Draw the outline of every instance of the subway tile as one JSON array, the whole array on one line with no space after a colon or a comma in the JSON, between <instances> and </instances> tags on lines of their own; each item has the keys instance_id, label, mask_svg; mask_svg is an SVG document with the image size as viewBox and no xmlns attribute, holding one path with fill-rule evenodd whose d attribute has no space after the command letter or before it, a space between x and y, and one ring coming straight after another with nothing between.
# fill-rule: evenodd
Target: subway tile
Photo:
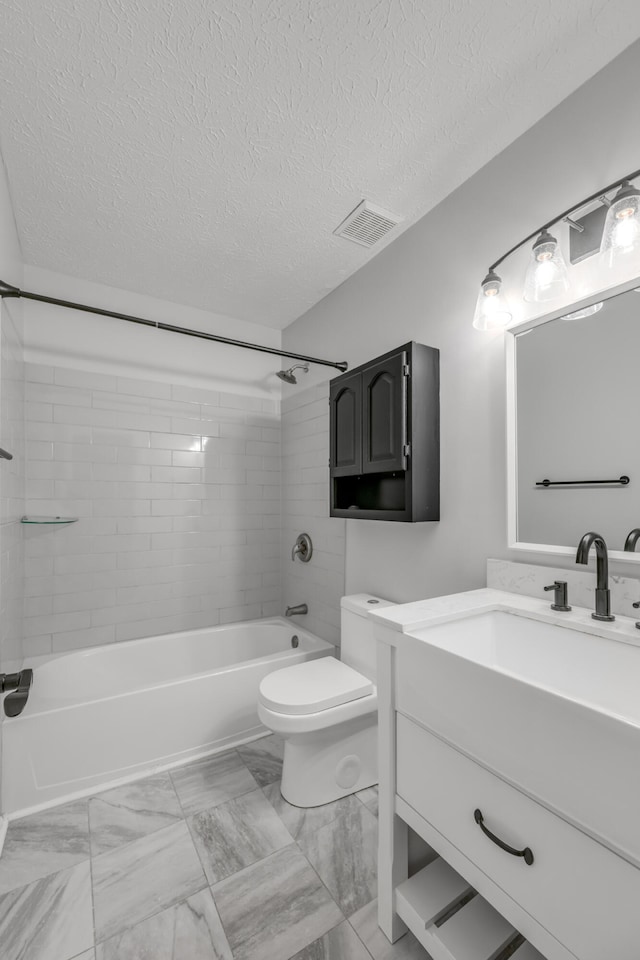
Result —
<instances>
[{"instance_id":1,"label":"subway tile","mask_svg":"<svg viewBox=\"0 0 640 960\"><path fill-rule=\"evenodd\" d=\"M262 402L260 398L256 397L251 397L240 394L236 394L224 392L220 392L219 397L219 406L225 408L229 408L246 411L262 411Z\"/></svg>"},{"instance_id":2,"label":"subway tile","mask_svg":"<svg viewBox=\"0 0 640 960\"><path fill-rule=\"evenodd\" d=\"M171 397L172 393L171 386L167 383L120 377L117 380L117 392L123 394L135 395L141 397L158 398L162 399Z\"/></svg>"},{"instance_id":3,"label":"subway tile","mask_svg":"<svg viewBox=\"0 0 640 960\"><path fill-rule=\"evenodd\" d=\"M81 555L61 556L57 556L52 560L56 575L60 575L80 573L86 573L101 572L111 569L115 569L115 556L111 554L79 554Z\"/></svg>"},{"instance_id":4,"label":"subway tile","mask_svg":"<svg viewBox=\"0 0 640 960\"><path fill-rule=\"evenodd\" d=\"M204 466L205 462L205 454L200 452L182 451L172 451L171 456L171 465L175 467L181 467L200 468Z\"/></svg>"},{"instance_id":5,"label":"subway tile","mask_svg":"<svg viewBox=\"0 0 640 960\"><path fill-rule=\"evenodd\" d=\"M54 377L54 368L50 366L28 362L24 364L24 374L26 382L35 383L53 383Z\"/></svg>"},{"instance_id":6,"label":"subway tile","mask_svg":"<svg viewBox=\"0 0 640 960\"><path fill-rule=\"evenodd\" d=\"M247 441L241 439L203 436L202 447L207 454L217 456L224 454L229 454L241 456L247 452Z\"/></svg>"},{"instance_id":7,"label":"subway tile","mask_svg":"<svg viewBox=\"0 0 640 960\"><path fill-rule=\"evenodd\" d=\"M106 464L115 462L117 447L98 444L85 443L55 442L53 446L53 456L56 461L63 461L84 462L98 464Z\"/></svg>"},{"instance_id":8,"label":"subway tile","mask_svg":"<svg viewBox=\"0 0 640 960\"><path fill-rule=\"evenodd\" d=\"M92 463L71 461L55 459L50 461L46 460L29 462L27 469L28 479L44 478L49 479L88 480L92 479Z\"/></svg>"},{"instance_id":9,"label":"subway tile","mask_svg":"<svg viewBox=\"0 0 640 960\"><path fill-rule=\"evenodd\" d=\"M101 517L134 517L151 515L151 499L119 499L97 501L94 505L94 515Z\"/></svg>"},{"instance_id":10,"label":"subway tile","mask_svg":"<svg viewBox=\"0 0 640 960\"><path fill-rule=\"evenodd\" d=\"M117 596L115 590L100 589L92 591L84 591L80 593L71 593L53 597L53 612L57 614L76 611L94 610L98 607L111 606L117 603Z\"/></svg>"},{"instance_id":11,"label":"subway tile","mask_svg":"<svg viewBox=\"0 0 640 960\"><path fill-rule=\"evenodd\" d=\"M263 441L248 441L246 445L246 451L248 455L273 456L278 454L279 448L277 444Z\"/></svg>"},{"instance_id":12,"label":"subway tile","mask_svg":"<svg viewBox=\"0 0 640 960\"><path fill-rule=\"evenodd\" d=\"M120 394L114 394L113 393L96 393L93 398L93 408L98 409L109 410L121 413L142 414L146 414L150 413L149 401L145 398Z\"/></svg>"},{"instance_id":13,"label":"subway tile","mask_svg":"<svg viewBox=\"0 0 640 960\"><path fill-rule=\"evenodd\" d=\"M110 499L116 496L116 484L113 482L90 480L92 481L56 480L54 483L54 491L55 499L64 499L91 500Z\"/></svg>"},{"instance_id":14,"label":"subway tile","mask_svg":"<svg viewBox=\"0 0 640 960\"><path fill-rule=\"evenodd\" d=\"M87 407L91 406L92 396L91 391L74 389L58 385L35 383L27 383L25 394L28 401L52 404L60 404L81 407Z\"/></svg>"},{"instance_id":15,"label":"subway tile","mask_svg":"<svg viewBox=\"0 0 640 960\"><path fill-rule=\"evenodd\" d=\"M94 543L93 550L94 553L114 552L119 553L129 551L140 551L149 549L150 545L150 535L146 534L117 534L113 536L107 536L96 538Z\"/></svg>"},{"instance_id":16,"label":"subway tile","mask_svg":"<svg viewBox=\"0 0 640 960\"><path fill-rule=\"evenodd\" d=\"M24 573L27 578L31 578L47 576L53 574L54 565L54 561L53 557L39 557L37 558L26 558L24 562Z\"/></svg>"},{"instance_id":17,"label":"subway tile","mask_svg":"<svg viewBox=\"0 0 640 960\"><path fill-rule=\"evenodd\" d=\"M200 404L217 405L219 397L219 392L206 389L179 385L173 385L171 389L171 395L174 400L193 402Z\"/></svg>"},{"instance_id":18,"label":"subway tile","mask_svg":"<svg viewBox=\"0 0 640 960\"><path fill-rule=\"evenodd\" d=\"M23 605L23 615L29 617L47 615L53 612L53 598L48 595L33 597L25 597Z\"/></svg>"},{"instance_id":19,"label":"subway tile","mask_svg":"<svg viewBox=\"0 0 640 960\"><path fill-rule=\"evenodd\" d=\"M91 442L92 431L91 427L77 424L49 423L35 422L26 417L25 422L25 435L28 440L79 443L83 444Z\"/></svg>"},{"instance_id":20,"label":"subway tile","mask_svg":"<svg viewBox=\"0 0 640 960\"><path fill-rule=\"evenodd\" d=\"M75 612L71 613L63 613L44 616L24 617L24 636L28 637L41 635L49 632L53 634L69 630L89 628L90 622L89 614L84 612Z\"/></svg>"},{"instance_id":21,"label":"subway tile","mask_svg":"<svg viewBox=\"0 0 640 960\"><path fill-rule=\"evenodd\" d=\"M200 410L200 405L196 403L165 399L151 401L151 413L160 414L171 418L182 419L193 424L195 429L195 421L199 422L201 417ZM168 429L172 430L171 425Z\"/></svg>"},{"instance_id":22,"label":"subway tile","mask_svg":"<svg viewBox=\"0 0 640 960\"><path fill-rule=\"evenodd\" d=\"M170 430L171 424L170 417L153 414L136 414L115 412L115 425L120 428L126 429L146 431L158 431L162 432Z\"/></svg>"},{"instance_id":23,"label":"subway tile","mask_svg":"<svg viewBox=\"0 0 640 960\"><path fill-rule=\"evenodd\" d=\"M194 500L154 499L151 504L152 514L155 516L167 517L180 516L199 516L201 509L201 499Z\"/></svg>"},{"instance_id":24,"label":"subway tile","mask_svg":"<svg viewBox=\"0 0 640 960\"><path fill-rule=\"evenodd\" d=\"M222 423L220 426L220 437L243 440L259 440L264 439L262 435L262 428L244 423Z\"/></svg>"},{"instance_id":25,"label":"subway tile","mask_svg":"<svg viewBox=\"0 0 640 960\"><path fill-rule=\"evenodd\" d=\"M99 410L87 407L68 407L57 403L53 408L53 418L54 422L62 424L85 425L99 427L115 427L117 415L115 412L106 410Z\"/></svg>"},{"instance_id":26,"label":"subway tile","mask_svg":"<svg viewBox=\"0 0 640 960\"><path fill-rule=\"evenodd\" d=\"M25 455L29 462L50 460L53 456L54 445L52 441L26 441Z\"/></svg>"},{"instance_id":27,"label":"subway tile","mask_svg":"<svg viewBox=\"0 0 640 960\"><path fill-rule=\"evenodd\" d=\"M54 480L31 479L27 478L25 482L25 499L30 500L51 499L54 495Z\"/></svg>"},{"instance_id":28,"label":"subway tile","mask_svg":"<svg viewBox=\"0 0 640 960\"><path fill-rule=\"evenodd\" d=\"M123 464L158 465L171 465L172 461L172 451L163 449L150 449L139 447L117 447L117 462Z\"/></svg>"},{"instance_id":29,"label":"subway tile","mask_svg":"<svg viewBox=\"0 0 640 960\"><path fill-rule=\"evenodd\" d=\"M54 383L74 387L86 388L90 390L102 390L115 392L117 387L117 382L116 378L112 376L73 370L66 368L56 368L54 372Z\"/></svg>"},{"instance_id":30,"label":"subway tile","mask_svg":"<svg viewBox=\"0 0 640 960\"><path fill-rule=\"evenodd\" d=\"M178 483L172 483L170 486L171 497L175 499L184 499L188 500L199 499L202 501L213 499L218 499L220 495L214 485L183 482ZM165 488L160 496L166 496L167 491Z\"/></svg>"},{"instance_id":31,"label":"subway tile","mask_svg":"<svg viewBox=\"0 0 640 960\"><path fill-rule=\"evenodd\" d=\"M52 651L55 653L112 643L116 640L115 629L110 625L98 627L93 626L74 631L61 631L52 633Z\"/></svg>"},{"instance_id":32,"label":"subway tile","mask_svg":"<svg viewBox=\"0 0 640 960\"><path fill-rule=\"evenodd\" d=\"M151 478L153 482L170 483L200 483L201 475L200 467L185 467L179 466L165 467L160 466L151 468Z\"/></svg>"},{"instance_id":33,"label":"subway tile","mask_svg":"<svg viewBox=\"0 0 640 960\"><path fill-rule=\"evenodd\" d=\"M25 402L25 416L27 420L38 422L49 422L53 421L53 406L47 403L31 402Z\"/></svg>"},{"instance_id":34,"label":"subway tile","mask_svg":"<svg viewBox=\"0 0 640 960\"><path fill-rule=\"evenodd\" d=\"M48 498L43 500L30 498L25 503L25 514L29 516L44 516L84 518L92 515L94 503L90 499L83 500L59 498L53 499Z\"/></svg>"},{"instance_id":35,"label":"subway tile","mask_svg":"<svg viewBox=\"0 0 640 960\"><path fill-rule=\"evenodd\" d=\"M175 434L194 434L212 436L218 436L219 426L219 421L201 417L197 419L180 417L172 417L171 424L171 432Z\"/></svg>"},{"instance_id":36,"label":"subway tile","mask_svg":"<svg viewBox=\"0 0 640 960\"><path fill-rule=\"evenodd\" d=\"M94 465L93 473L95 480L110 481L124 481L141 482L150 481L151 477L151 466L142 464L120 463L112 464L99 464Z\"/></svg>"},{"instance_id":37,"label":"subway tile","mask_svg":"<svg viewBox=\"0 0 640 960\"><path fill-rule=\"evenodd\" d=\"M52 651L52 638L50 634L40 636L22 639L22 653L24 658L28 658L50 654Z\"/></svg>"},{"instance_id":38,"label":"subway tile","mask_svg":"<svg viewBox=\"0 0 640 960\"><path fill-rule=\"evenodd\" d=\"M181 450L197 452L201 450L201 437L198 435L193 435L164 432L155 432L151 434L151 448L161 448L173 450Z\"/></svg>"},{"instance_id":39,"label":"subway tile","mask_svg":"<svg viewBox=\"0 0 640 960\"><path fill-rule=\"evenodd\" d=\"M143 551L132 551L117 555L117 568L120 570L129 570L152 567L170 567L172 563L172 550L147 549Z\"/></svg>"},{"instance_id":40,"label":"subway tile","mask_svg":"<svg viewBox=\"0 0 640 960\"><path fill-rule=\"evenodd\" d=\"M186 630L194 630L210 626L214 626L219 622L217 616L212 612L197 612L189 614L182 614L177 616L153 618L116 626L116 641L122 641Z\"/></svg>"},{"instance_id":41,"label":"subway tile","mask_svg":"<svg viewBox=\"0 0 640 960\"><path fill-rule=\"evenodd\" d=\"M144 448L149 448L150 444L150 434L148 430L132 429L108 429L97 427L93 427L92 434L93 443L120 447L120 446Z\"/></svg>"},{"instance_id":42,"label":"subway tile","mask_svg":"<svg viewBox=\"0 0 640 960\"><path fill-rule=\"evenodd\" d=\"M122 534L145 533L157 533L168 532L172 530L172 517L153 516L151 517L129 518L121 518L117 520L117 533Z\"/></svg>"}]
</instances>

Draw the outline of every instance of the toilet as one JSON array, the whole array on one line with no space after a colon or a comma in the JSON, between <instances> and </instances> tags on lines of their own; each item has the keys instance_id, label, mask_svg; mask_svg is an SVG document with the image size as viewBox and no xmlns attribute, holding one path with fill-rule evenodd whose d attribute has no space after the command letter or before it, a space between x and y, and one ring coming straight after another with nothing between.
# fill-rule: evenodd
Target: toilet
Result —
<instances>
[{"instance_id":1,"label":"toilet","mask_svg":"<svg viewBox=\"0 0 640 960\"><path fill-rule=\"evenodd\" d=\"M376 669L377 653L372 624L367 615L370 610L394 605L388 601L366 594L355 594L341 599L341 659L326 657L304 662L270 673L262 680L259 690L258 715L263 724L283 737L285 742L281 790L283 798L295 806L310 807L326 804L377 783L377 704Z\"/></svg>"}]
</instances>

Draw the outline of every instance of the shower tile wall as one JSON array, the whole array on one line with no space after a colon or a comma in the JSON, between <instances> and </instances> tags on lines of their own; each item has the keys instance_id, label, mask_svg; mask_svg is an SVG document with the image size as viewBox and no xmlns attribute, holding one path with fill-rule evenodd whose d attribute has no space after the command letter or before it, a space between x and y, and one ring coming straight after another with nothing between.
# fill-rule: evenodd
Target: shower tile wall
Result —
<instances>
[{"instance_id":1,"label":"shower tile wall","mask_svg":"<svg viewBox=\"0 0 640 960\"><path fill-rule=\"evenodd\" d=\"M26 564L24 637L25 655L36 655L244 619L252 619L281 613L280 536L280 423L275 401L139 379L122 378L36 364L26 364L27 515L79 516L79 522L66 526L26 526Z\"/></svg>"},{"instance_id":2,"label":"shower tile wall","mask_svg":"<svg viewBox=\"0 0 640 960\"><path fill-rule=\"evenodd\" d=\"M17 668L22 657L22 614L23 592L23 530L19 521L24 512L25 470L24 455L25 448L24 431L24 368L22 352L20 305L12 304L10 309L4 302L0 306L0 445L14 455L12 461L0 460L0 670L11 670Z\"/></svg>"},{"instance_id":3,"label":"shower tile wall","mask_svg":"<svg viewBox=\"0 0 640 960\"><path fill-rule=\"evenodd\" d=\"M329 517L329 412L328 399L329 383L325 382L282 399L283 485L283 602L289 605L306 602L309 608L309 615L295 620L330 642L339 643L340 599L344 592L345 564L345 520ZM308 532L313 542L313 557L309 563L291 562L291 548L300 532Z\"/></svg>"}]
</instances>

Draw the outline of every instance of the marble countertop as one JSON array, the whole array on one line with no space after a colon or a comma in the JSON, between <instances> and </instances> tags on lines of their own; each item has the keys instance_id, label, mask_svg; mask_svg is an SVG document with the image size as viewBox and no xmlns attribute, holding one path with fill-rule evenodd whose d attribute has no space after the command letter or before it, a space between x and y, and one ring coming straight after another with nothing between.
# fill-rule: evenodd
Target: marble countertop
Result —
<instances>
[{"instance_id":1,"label":"marble countertop","mask_svg":"<svg viewBox=\"0 0 640 960\"><path fill-rule=\"evenodd\" d=\"M374 623L390 629L377 632L377 638L396 646L402 636L432 626L493 611L499 611L530 618L586 633L640 646L640 630L635 627L636 619L618 615L613 622L596 621L591 616L592 610L585 607L575 606L568 612L553 611L550 606L551 600L538 598L491 588L484 588L388 607L368 614Z\"/></svg>"}]
</instances>

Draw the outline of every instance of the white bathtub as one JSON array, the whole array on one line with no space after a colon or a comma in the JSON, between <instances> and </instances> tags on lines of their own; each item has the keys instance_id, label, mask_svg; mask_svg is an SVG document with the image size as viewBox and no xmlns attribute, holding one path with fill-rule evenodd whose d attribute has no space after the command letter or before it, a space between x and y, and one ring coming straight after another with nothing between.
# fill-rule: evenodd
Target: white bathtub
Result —
<instances>
[{"instance_id":1,"label":"white bathtub","mask_svg":"<svg viewBox=\"0 0 640 960\"><path fill-rule=\"evenodd\" d=\"M9 815L84 793L246 741L265 732L257 717L258 683L269 672L300 661L333 654L335 647L279 617L113 644L67 654L34 665L34 683L23 715L3 722L2 812ZM300 638L298 648L292 648L292 636Z\"/></svg>"}]
</instances>

